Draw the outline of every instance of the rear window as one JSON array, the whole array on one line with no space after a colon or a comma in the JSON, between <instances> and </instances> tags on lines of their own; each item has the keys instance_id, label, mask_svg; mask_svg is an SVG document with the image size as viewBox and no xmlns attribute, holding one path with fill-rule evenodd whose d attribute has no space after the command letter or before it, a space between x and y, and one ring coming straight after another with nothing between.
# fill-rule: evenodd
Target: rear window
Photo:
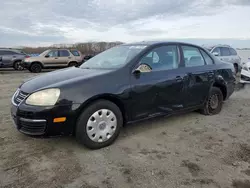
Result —
<instances>
[{"instance_id":1,"label":"rear window","mask_svg":"<svg viewBox=\"0 0 250 188\"><path fill-rule=\"evenodd\" d=\"M221 55L224 56L230 56L230 53L229 48L225 47L221 47L220 50L221 48Z\"/></svg>"},{"instance_id":2,"label":"rear window","mask_svg":"<svg viewBox=\"0 0 250 188\"><path fill-rule=\"evenodd\" d=\"M75 56L80 56L80 53L76 50L71 50L71 53Z\"/></svg>"},{"instance_id":3,"label":"rear window","mask_svg":"<svg viewBox=\"0 0 250 188\"><path fill-rule=\"evenodd\" d=\"M231 55L237 55L236 49L235 51L233 48L228 49L230 50Z\"/></svg>"},{"instance_id":4,"label":"rear window","mask_svg":"<svg viewBox=\"0 0 250 188\"><path fill-rule=\"evenodd\" d=\"M69 57L70 55L68 51L66 50L61 50L59 51L60 53L60 57Z\"/></svg>"},{"instance_id":5,"label":"rear window","mask_svg":"<svg viewBox=\"0 0 250 188\"><path fill-rule=\"evenodd\" d=\"M19 53L13 51L7 50L2 50L1 52L0 50L1 55L15 55Z\"/></svg>"}]
</instances>

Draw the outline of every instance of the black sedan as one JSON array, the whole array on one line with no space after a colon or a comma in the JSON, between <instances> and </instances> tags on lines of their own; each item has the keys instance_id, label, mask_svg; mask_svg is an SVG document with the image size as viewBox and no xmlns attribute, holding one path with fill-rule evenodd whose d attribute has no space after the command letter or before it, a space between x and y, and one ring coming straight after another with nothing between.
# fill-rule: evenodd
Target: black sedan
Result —
<instances>
[{"instance_id":1,"label":"black sedan","mask_svg":"<svg viewBox=\"0 0 250 188\"><path fill-rule=\"evenodd\" d=\"M12 103L11 114L19 131L25 134L44 136L67 135L76 135L77 140L88 148L95 149L110 145L118 136L121 128L125 123L129 123L158 116L169 115L189 111L197 110L206 115L218 114L221 110L223 101L229 98L233 92L235 83L234 68L232 64L221 62L204 49L195 45L176 42L144 42L140 43L125 44L111 48L93 57L79 67L72 67L48 73L33 78L21 84L12 97Z\"/></svg>"}]
</instances>

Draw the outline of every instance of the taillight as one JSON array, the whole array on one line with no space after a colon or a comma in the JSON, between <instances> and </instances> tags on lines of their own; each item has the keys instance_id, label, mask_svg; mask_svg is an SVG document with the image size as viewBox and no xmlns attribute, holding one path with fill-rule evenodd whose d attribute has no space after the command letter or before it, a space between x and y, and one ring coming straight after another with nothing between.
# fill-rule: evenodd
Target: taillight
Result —
<instances>
[{"instance_id":1,"label":"taillight","mask_svg":"<svg viewBox=\"0 0 250 188\"><path fill-rule=\"evenodd\" d=\"M25 58L30 58L30 56L25 56Z\"/></svg>"}]
</instances>

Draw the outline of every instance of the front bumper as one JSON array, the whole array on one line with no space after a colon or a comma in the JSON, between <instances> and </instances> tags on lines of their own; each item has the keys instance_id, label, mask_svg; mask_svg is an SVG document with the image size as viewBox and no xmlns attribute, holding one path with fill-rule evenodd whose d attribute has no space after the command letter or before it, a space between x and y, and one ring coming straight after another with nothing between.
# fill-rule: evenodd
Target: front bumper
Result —
<instances>
[{"instance_id":1,"label":"front bumper","mask_svg":"<svg viewBox=\"0 0 250 188\"><path fill-rule=\"evenodd\" d=\"M74 129L76 121L77 114L74 109L74 105L67 105L48 107L44 107L30 106L23 103L19 106L15 106L17 105L12 104L11 111L11 115L14 121L17 130L25 134L35 136L52 136L65 135L69 135L73 134ZM59 117L66 117L66 121L58 123L54 123L53 119Z\"/></svg>"},{"instance_id":2,"label":"front bumper","mask_svg":"<svg viewBox=\"0 0 250 188\"><path fill-rule=\"evenodd\" d=\"M244 69L243 70L242 68L241 73L240 83L250 83L250 71L248 71Z\"/></svg>"}]
</instances>

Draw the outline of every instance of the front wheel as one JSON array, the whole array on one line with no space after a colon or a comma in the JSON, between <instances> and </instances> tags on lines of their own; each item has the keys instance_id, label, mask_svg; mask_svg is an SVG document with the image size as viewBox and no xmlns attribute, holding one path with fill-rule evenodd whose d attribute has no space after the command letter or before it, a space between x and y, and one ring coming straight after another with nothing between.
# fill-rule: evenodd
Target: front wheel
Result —
<instances>
[{"instance_id":1,"label":"front wheel","mask_svg":"<svg viewBox=\"0 0 250 188\"><path fill-rule=\"evenodd\" d=\"M71 67L76 67L78 64L75 62L70 62L68 66Z\"/></svg>"},{"instance_id":2,"label":"front wheel","mask_svg":"<svg viewBox=\"0 0 250 188\"><path fill-rule=\"evenodd\" d=\"M18 61L14 62L13 68L16 70L23 70L24 69L21 65L21 61Z\"/></svg>"},{"instance_id":3,"label":"front wheel","mask_svg":"<svg viewBox=\"0 0 250 188\"><path fill-rule=\"evenodd\" d=\"M111 144L115 141L119 134L123 123L123 117L121 112L117 105L109 101L105 100L100 100L93 103L85 109L80 116L77 122L76 129L76 137L78 141L85 146L90 149L97 149L105 147Z\"/></svg>"},{"instance_id":4,"label":"front wheel","mask_svg":"<svg viewBox=\"0 0 250 188\"><path fill-rule=\"evenodd\" d=\"M41 64L37 63L33 63L29 69L30 72L36 73L40 73L42 69L42 68Z\"/></svg>"},{"instance_id":5,"label":"front wheel","mask_svg":"<svg viewBox=\"0 0 250 188\"><path fill-rule=\"evenodd\" d=\"M202 114L207 115L214 115L220 113L221 109L222 109L223 101L223 95L220 89L216 87L212 87L209 94L208 99L207 99L203 108L201 111Z\"/></svg>"}]
</instances>

